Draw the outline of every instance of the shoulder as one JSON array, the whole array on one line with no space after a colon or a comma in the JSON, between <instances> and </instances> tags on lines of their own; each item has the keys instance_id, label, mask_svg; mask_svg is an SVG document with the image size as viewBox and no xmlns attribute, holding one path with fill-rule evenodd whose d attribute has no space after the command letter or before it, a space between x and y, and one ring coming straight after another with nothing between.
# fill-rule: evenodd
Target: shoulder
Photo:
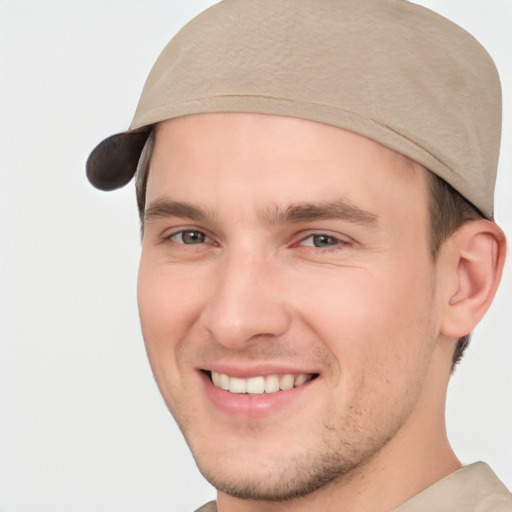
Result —
<instances>
[{"instance_id":1,"label":"shoulder","mask_svg":"<svg viewBox=\"0 0 512 512\"><path fill-rule=\"evenodd\" d=\"M478 462L465 467L447 476L421 492L399 507L395 512L430 512L434 510L438 512L512 512L512 494L498 478L488 465L482 462Z\"/></svg>"},{"instance_id":2,"label":"shoulder","mask_svg":"<svg viewBox=\"0 0 512 512\"><path fill-rule=\"evenodd\" d=\"M195 511L198 512L217 512L216 502L214 501L212 501L207 503Z\"/></svg>"}]
</instances>

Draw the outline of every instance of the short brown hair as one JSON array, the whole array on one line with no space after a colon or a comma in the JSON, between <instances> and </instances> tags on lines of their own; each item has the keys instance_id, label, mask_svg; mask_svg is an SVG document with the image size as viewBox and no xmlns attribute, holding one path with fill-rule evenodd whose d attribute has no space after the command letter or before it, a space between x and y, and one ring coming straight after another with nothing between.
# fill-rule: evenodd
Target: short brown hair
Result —
<instances>
[{"instance_id":1,"label":"short brown hair","mask_svg":"<svg viewBox=\"0 0 512 512\"><path fill-rule=\"evenodd\" d=\"M468 221L486 218L480 211L444 180L428 170L429 204L429 216L430 220L429 235L429 242L432 261L436 261L442 244L458 229ZM142 234L144 227L144 216L149 163L151 156L150 151L145 157L145 164L137 170L136 180L136 195ZM460 361L470 341L470 333L458 339L452 361L452 372Z\"/></svg>"}]
</instances>

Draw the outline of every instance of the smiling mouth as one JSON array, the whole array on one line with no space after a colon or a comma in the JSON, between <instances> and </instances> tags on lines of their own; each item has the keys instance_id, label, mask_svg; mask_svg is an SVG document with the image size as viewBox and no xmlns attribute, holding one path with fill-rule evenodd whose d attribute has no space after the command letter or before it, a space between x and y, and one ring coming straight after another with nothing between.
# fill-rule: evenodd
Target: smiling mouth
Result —
<instances>
[{"instance_id":1,"label":"smiling mouth","mask_svg":"<svg viewBox=\"0 0 512 512\"><path fill-rule=\"evenodd\" d=\"M216 387L235 394L252 394L275 393L281 391L286 391L300 386L318 377L318 374L314 374L304 373L296 375L291 374L277 375L257 376L249 378L243 378L233 377L225 374L212 371L208 373L211 381Z\"/></svg>"}]
</instances>

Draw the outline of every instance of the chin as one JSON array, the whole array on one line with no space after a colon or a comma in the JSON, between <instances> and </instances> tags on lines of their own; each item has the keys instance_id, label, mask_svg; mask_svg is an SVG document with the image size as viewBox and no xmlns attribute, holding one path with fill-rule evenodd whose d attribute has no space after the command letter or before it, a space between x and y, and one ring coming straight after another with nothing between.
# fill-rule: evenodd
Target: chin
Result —
<instances>
[{"instance_id":1,"label":"chin","mask_svg":"<svg viewBox=\"0 0 512 512\"><path fill-rule=\"evenodd\" d=\"M198 465L201 473L218 491L239 499L265 501L283 501L292 500L312 493L334 480L340 476L340 469L327 466L323 467L317 467L312 471L305 471L304 465L297 461L295 464L288 462L280 467L270 466L258 474L248 469L245 475L238 473L227 472L220 468L210 471Z\"/></svg>"},{"instance_id":2,"label":"chin","mask_svg":"<svg viewBox=\"0 0 512 512\"><path fill-rule=\"evenodd\" d=\"M288 501L308 495L336 480L344 479L367 455L351 453L347 456L328 448L315 454L303 450L294 454L281 454L271 457L267 454L257 453L241 453L234 448L222 454L207 454L192 447L194 457L200 471L207 481L219 491L235 498L246 500L269 501Z\"/></svg>"}]
</instances>

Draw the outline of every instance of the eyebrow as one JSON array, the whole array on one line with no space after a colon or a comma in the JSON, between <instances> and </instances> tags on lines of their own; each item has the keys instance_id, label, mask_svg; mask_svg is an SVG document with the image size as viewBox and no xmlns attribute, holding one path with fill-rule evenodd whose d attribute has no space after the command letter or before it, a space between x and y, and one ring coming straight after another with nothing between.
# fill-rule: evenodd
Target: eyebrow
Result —
<instances>
[{"instance_id":1,"label":"eyebrow","mask_svg":"<svg viewBox=\"0 0 512 512\"><path fill-rule=\"evenodd\" d=\"M337 201L317 202L310 203L306 202L293 204L283 208L277 205L271 206L260 212L259 217L270 225L277 225L289 223L296 223L320 220L340 220L365 225L370 227L378 224L378 216L342 200ZM196 221L212 221L214 217L213 213L193 204L164 198L159 198L152 202L146 209L144 215L144 222L149 222L158 218L167 217L185 218Z\"/></svg>"},{"instance_id":2,"label":"eyebrow","mask_svg":"<svg viewBox=\"0 0 512 512\"><path fill-rule=\"evenodd\" d=\"M197 206L184 202L176 201L164 198L159 198L154 201L145 209L144 216L144 222L149 222L158 218L167 217L171 217L184 218L196 221L212 220L213 214Z\"/></svg>"},{"instance_id":3,"label":"eyebrow","mask_svg":"<svg viewBox=\"0 0 512 512\"><path fill-rule=\"evenodd\" d=\"M284 209L277 206L272 207L265 210L262 215L266 222L272 225L290 223L306 222L320 220L342 220L371 227L378 225L378 216L368 211L362 209L343 200L337 200L335 201L293 204Z\"/></svg>"}]
</instances>

